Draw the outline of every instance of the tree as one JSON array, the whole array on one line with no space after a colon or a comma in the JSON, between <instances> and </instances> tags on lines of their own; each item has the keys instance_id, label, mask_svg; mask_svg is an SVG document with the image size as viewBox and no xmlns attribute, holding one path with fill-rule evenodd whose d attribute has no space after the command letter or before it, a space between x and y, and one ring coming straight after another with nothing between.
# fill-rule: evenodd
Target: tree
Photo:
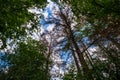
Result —
<instances>
[{"instance_id":1,"label":"tree","mask_svg":"<svg viewBox=\"0 0 120 80\"><path fill-rule=\"evenodd\" d=\"M1 49L2 47L2 49L6 47L6 44L7 38L12 39L18 39L22 38L19 36L22 36L26 34L25 30L28 28L24 25L27 24L29 21L32 22L32 24L34 24L33 20L34 20L33 16L35 16L29 12L28 11L29 8L34 7L39 7L44 4L45 1L46 3L46 0L3 0L5 1L1 0L0 1L0 11L1 9L0 14L0 40L1 40L3 45L2 45ZM33 27L32 25L31 29L35 28L35 26Z\"/></svg>"},{"instance_id":2,"label":"tree","mask_svg":"<svg viewBox=\"0 0 120 80\"><path fill-rule=\"evenodd\" d=\"M61 43L65 42L64 40L67 40L69 50L68 48L68 50L72 51L73 58L75 59L75 62L78 69L78 72L80 72L80 67L79 69L80 65L78 64L81 64L81 68L82 68L84 74L88 74L86 73L90 70L89 69L86 62L81 50L80 49L77 43L77 40L75 38L76 36L74 34L76 31L75 27L73 26L72 25L74 21L73 19L72 21L73 17L72 12L70 12L70 10L69 6L62 5L64 6L57 4L59 5L59 9L57 12L57 10L53 12L52 16L49 18L50 17L42 19L46 21L43 23L48 24L55 24L55 26L52 33L53 33L54 38L52 39L54 39L56 35L58 37L56 38L63 37L64 37L64 39L63 41L60 42L59 40L59 42L55 41L53 42L58 43L55 45L63 44ZM77 56L78 59L76 59L76 54ZM62 47L65 46L64 44ZM75 28L72 28L73 27ZM61 34L63 35L60 35ZM71 48L73 49L70 49Z\"/></svg>"},{"instance_id":3,"label":"tree","mask_svg":"<svg viewBox=\"0 0 120 80\"><path fill-rule=\"evenodd\" d=\"M84 28L83 32L82 30L79 31L82 31L84 36L89 38L92 42L91 44L87 45L89 47L86 47L85 51L87 51L92 45L100 47L100 49L101 51L98 50L96 53L101 56L98 57L102 56L102 58L107 58L105 59L109 62L108 65L106 61L105 65L106 63L106 66L114 65L117 65L113 67L118 69L120 57L119 58L120 53L119 55L120 42L119 41L120 37L119 33L120 25L119 27L120 19L119 21L120 15L120 9L119 11L120 5L120 1L118 0L108 0L104 1L98 0L66 0L68 1L64 1L64 2L69 4L71 7L74 13L77 17L78 20L76 21L79 23L81 23L81 19L84 23L77 26L82 27ZM120 75L119 72L119 70L115 70L115 69L113 71L114 73L111 73L114 75L115 78L112 78L112 76L109 76L109 79L115 79L115 80L119 79L118 75ZM115 59L116 56L117 61L112 59ZM100 64L102 60L99 60ZM111 75L110 71L108 74ZM113 74L115 73L117 74L115 75ZM104 63L101 64L104 65ZM92 65L95 66L95 64ZM98 66L97 66L98 68L100 67ZM99 73L98 75L100 75ZM101 78L102 80L102 77Z\"/></svg>"},{"instance_id":4,"label":"tree","mask_svg":"<svg viewBox=\"0 0 120 80\"><path fill-rule=\"evenodd\" d=\"M55 24L55 28L53 30L54 34L61 32L67 41L68 45L69 43L67 50L71 49L73 56L75 56L78 58L77 59L74 57L75 59L76 65L78 69L82 67L83 70L79 70L78 73L83 73L82 78L83 76L83 80L86 79L101 79L99 80L106 79L115 79L115 80L119 79L119 71L118 69L120 68L118 64L120 59L119 55L120 49L119 51L120 46L120 42L119 41L120 37L119 32L120 27L119 25L120 21L119 18L120 18L119 14L120 10L119 11L120 4L119 6L120 2L117 0L109 0L105 1L97 0L65 0L61 2L55 2L58 4L59 8L59 10L55 11L53 15L52 16L45 19L46 21L45 25L46 24ZM92 48L97 50L95 52L91 52L90 49ZM72 25L73 21L77 23L77 25L73 26ZM83 40L87 37L88 39L86 40L90 42L88 43ZM59 43L56 44L63 44L61 43L66 41L64 41L62 41ZM93 56L95 54L97 55L94 59ZM111 69L107 72L105 71L109 69L109 68ZM81 34L74 34L78 32ZM71 15L73 11L73 15L71 17ZM106 75L103 75L105 72L106 74ZM101 66L99 65L97 64L101 64ZM109 75L113 75L114 76L111 76ZM81 64L81 66L78 65ZM76 55L73 54L75 53ZM117 60L114 59L116 58ZM113 73L110 72L112 71ZM110 76L105 76L108 75ZM56 0L52 0L54 1ZM72 11L71 9L72 7ZM71 48L72 46L72 50ZM112 64L112 68L111 66Z\"/></svg>"},{"instance_id":5,"label":"tree","mask_svg":"<svg viewBox=\"0 0 120 80\"><path fill-rule=\"evenodd\" d=\"M15 54L6 54L10 65L9 66L8 73L6 73L4 78L6 78L2 80L49 80L50 78L49 69L47 68L46 70L46 65L48 65L50 64L50 62L46 57L45 55L46 49L43 45L43 44L38 41L34 40L28 39L28 41L24 42L20 42L19 46L18 47L15 52ZM47 61L47 64L46 63Z\"/></svg>"}]
</instances>

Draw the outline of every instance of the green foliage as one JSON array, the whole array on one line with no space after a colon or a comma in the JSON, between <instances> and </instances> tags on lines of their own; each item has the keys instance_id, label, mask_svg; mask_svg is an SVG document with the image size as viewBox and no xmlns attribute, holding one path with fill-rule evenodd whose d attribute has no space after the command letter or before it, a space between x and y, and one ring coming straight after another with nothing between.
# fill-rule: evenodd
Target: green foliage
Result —
<instances>
[{"instance_id":1,"label":"green foliage","mask_svg":"<svg viewBox=\"0 0 120 80\"><path fill-rule=\"evenodd\" d=\"M120 16L120 1L118 0L104 0L106 1L102 0L67 0L70 5L71 6L74 13L78 18L78 23L82 17L83 15L85 18L84 20L88 23L90 23L93 28L91 29L95 29L97 35L98 31L102 32L101 31L111 26L113 27L111 28L114 28L120 26L116 24L116 22L119 23L120 21L119 22Z\"/></svg>"},{"instance_id":2,"label":"green foliage","mask_svg":"<svg viewBox=\"0 0 120 80\"><path fill-rule=\"evenodd\" d=\"M78 16L81 14L81 13L90 17L94 16L94 18L100 17L99 18L109 14L110 15L119 16L120 10L119 11L120 5L119 6L120 2L119 0L104 0L106 1L100 0L67 0L70 5L72 6L73 10L77 17Z\"/></svg>"},{"instance_id":3,"label":"green foliage","mask_svg":"<svg viewBox=\"0 0 120 80\"><path fill-rule=\"evenodd\" d=\"M93 66L94 66L92 70L91 68L88 72L88 74L83 75L82 73L81 75L82 69L79 73L77 72L76 71L74 66L71 66L70 71L69 69L68 73L65 74L63 80L93 80L90 78L90 74L92 74L93 79L98 80L117 80L116 75L116 73L114 67L113 68L114 64L112 63L110 62L112 61L106 62L108 61L101 62L96 59L96 61Z\"/></svg>"},{"instance_id":4,"label":"green foliage","mask_svg":"<svg viewBox=\"0 0 120 80\"><path fill-rule=\"evenodd\" d=\"M22 36L26 34L25 31L26 27L21 26L23 25L29 21L31 20L32 22L33 18L34 15L28 12L28 9L31 7L36 7L34 6L41 7L39 6L43 5L44 2L46 2L46 0L0 0L0 40L2 40L3 44L2 48L6 47L6 38L14 39L15 38L19 38L19 36Z\"/></svg>"},{"instance_id":5,"label":"green foliage","mask_svg":"<svg viewBox=\"0 0 120 80\"><path fill-rule=\"evenodd\" d=\"M50 76L48 72L47 74L46 72L50 71L46 69L46 65L49 65L50 64L50 60L49 62L48 60L45 56L44 54L46 50L46 48L38 41L29 39L27 42L21 42L18 47L18 48L15 52L15 54L7 54L8 56L8 60L10 64L8 72L6 75L6 76L5 80L49 80ZM48 62L48 64L45 63Z\"/></svg>"},{"instance_id":6,"label":"green foliage","mask_svg":"<svg viewBox=\"0 0 120 80\"><path fill-rule=\"evenodd\" d=\"M118 0L66 0L62 2L64 2L70 5L74 14L75 15L77 19L76 22L79 23L83 23L82 25L80 24L76 26L78 26L78 30L81 34L80 37L82 38L86 37L90 39L92 44L86 46L90 46L88 47L89 49L92 45L95 46L99 47L100 51L96 49L98 51L94 52L97 54L95 55L101 55L102 57L97 56L98 60L93 60L92 63L92 69L89 70L88 73L89 74L79 75L79 79L75 78L74 80L92 80L92 79L99 80L117 80L120 78L117 76L120 76L118 68L119 69L120 67L119 62L120 58L119 53L120 55L120 36L119 38L120 30L119 32L120 28L120 1ZM70 72L64 77L67 77L72 74ZM104 58L107 60L99 60L99 58ZM91 79L90 78L89 76L91 73L93 78ZM103 48L104 46L104 49L99 46L100 43ZM111 44L109 47L109 41L111 41L110 44ZM88 49L84 50L87 51L87 50ZM91 55L90 55L91 57L93 56ZM72 79L73 78L69 79L72 80ZM88 65L90 65L89 63ZM105 44L102 44L103 43Z\"/></svg>"},{"instance_id":7,"label":"green foliage","mask_svg":"<svg viewBox=\"0 0 120 80\"><path fill-rule=\"evenodd\" d=\"M63 80L75 80L76 75L75 70L75 68L73 64L70 68L70 69L66 75L65 73Z\"/></svg>"}]
</instances>

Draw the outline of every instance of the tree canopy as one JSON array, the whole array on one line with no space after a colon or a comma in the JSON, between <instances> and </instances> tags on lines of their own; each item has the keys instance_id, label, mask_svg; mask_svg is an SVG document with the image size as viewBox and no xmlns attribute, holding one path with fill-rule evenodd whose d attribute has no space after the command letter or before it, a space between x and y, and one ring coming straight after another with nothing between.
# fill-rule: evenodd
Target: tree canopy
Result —
<instances>
[{"instance_id":1,"label":"tree canopy","mask_svg":"<svg viewBox=\"0 0 120 80\"><path fill-rule=\"evenodd\" d=\"M2 41L3 45L2 47L4 47L2 48L6 47L6 40L7 38L14 39L19 39L21 35L22 36L26 34L25 30L27 29L27 28L25 24L27 24L29 22L34 20L34 15L32 13L28 12L28 9L32 7L39 7L43 5L44 3L45 5L46 0L0 0L0 11L1 9L0 14L0 40ZM34 28L33 26L32 28Z\"/></svg>"},{"instance_id":2,"label":"tree canopy","mask_svg":"<svg viewBox=\"0 0 120 80\"><path fill-rule=\"evenodd\" d=\"M0 1L0 10L1 8L0 15L0 38L1 42L0 47L2 44L1 50L6 47L6 43L7 39L15 39L20 40L16 46L14 50L5 50L6 55L2 58L9 64L7 72L9 73L5 74L1 73L1 77L5 80L21 80L25 79L30 80L47 80L52 79L56 77L65 80L118 80L120 77L120 1L118 0L61 0L48 0L48 5L46 0L8 0L4 1ZM34 21L34 15L27 10L31 8L36 8L41 10L39 20ZM25 33L32 30L33 36L29 39L27 39L30 34ZM30 23L33 25L29 28L25 26ZM46 7L41 7L42 3L46 3ZM40 22L40 27L36 23Z\"/></svg>"},{"instance_id":3,"label":"tree canopy","mask_svg":"<svg viewBox=\"0 0 120 80\"><path fill-rule=\"evenodd\" d=\"M9 69L6 74L2 74L0 78L4 80L21 80L25 79L30 80L42 80L40 79L49 80L50 78L50 74L45 72L48 72L46 68L46 65L49 65L50 63L46 57L44 53L45 53L46 49L43 45L43 44L38 41L30 39L28 39L27 42L20 42L17 49L16 50L14 54L9 54L9 53L7 54L6 52L5 56L7 56L2 60L4 60L8 61L9 67L8 65ZM47 64L45 63L48 62Z\"/></svg>"}]
</instances>

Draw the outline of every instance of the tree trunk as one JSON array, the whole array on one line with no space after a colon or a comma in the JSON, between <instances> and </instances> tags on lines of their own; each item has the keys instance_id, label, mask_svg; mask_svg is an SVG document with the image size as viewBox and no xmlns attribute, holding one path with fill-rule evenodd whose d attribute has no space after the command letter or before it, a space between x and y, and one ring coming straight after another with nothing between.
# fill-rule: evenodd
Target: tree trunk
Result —
<instances>
[{"instance_id":1,"label":"tree trunk","mask_svg":"<svg viewBox=\"0 0 120 80\"><path fill-rule=\"evenodd\" d=\"M83 69L83 72L86 73L90 70L89 69L87 65L83 56L83 54L81 54L81 52L76 42L72 31L70 27L71 26L67 27L68 29L69 36L68 37L72 45L73 45L78 56L78 58L80 62Z\"/></svg>"},{"instance_id":2,"label":"tree trunk","mask_svg":"<svg viewBox=\"0 0 120 80\"><path fill-rule=\"evenodd\" d=\"M78 72L79 74L80 70L79 61L78 61L74 51L75 50L71 49L72 53L72 55L74 59Z\"/></svg>"}]
</instances>

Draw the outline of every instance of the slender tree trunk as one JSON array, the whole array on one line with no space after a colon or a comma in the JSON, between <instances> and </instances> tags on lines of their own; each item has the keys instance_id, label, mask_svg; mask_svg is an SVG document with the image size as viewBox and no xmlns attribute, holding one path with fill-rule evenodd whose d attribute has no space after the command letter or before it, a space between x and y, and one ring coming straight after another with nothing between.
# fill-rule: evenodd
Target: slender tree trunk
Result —
<instances>
[{"instance_id":1,"label":"slender tree trunk","mask_svg":"<svg viewBox=\"0 0 120 80\"><path fill-rule=\"evenodd\" d=\"M72 55L74 59L78 72L79 74L80 70L79 61L78 61L74 51L75 50L71 49L72 53Z\"/></svg>"},{"instance_id":2,"label":"slender tree trunk","mask_svg":"<svg viewBox=\"0 0 120 80\"><path fill-rule=\"evenodd\" d=\"M67 16L65 15L63 14L65 13L60 12L60 16L61 18L65 24L64 23L64 28L70 43L71 43L71 46L72 44L75 49L77 55L80 63L81 63L81 66L83 70L83 72L85 75L88 74L89 69L87 64L81 51L80 50L78 45L74 37L73 32L71 28L71 24L68 20Z\"/></svg>"},{"instance_id":3,"label":"slender tree trunk","mask_svg":"<svg viewBox=\"0 0 120 80\"><path fill-rule=\"evenodd\" d=\"M89 69L87 65L83 56L83 54L81 54L81 52L76 42L72 31L69 25L68 30L69 36L68 36L72 45L73 45L78 56L78 58L80 62L83 69L83 72L86 73L90 70Z\"/></svg>"}]
</instances>

